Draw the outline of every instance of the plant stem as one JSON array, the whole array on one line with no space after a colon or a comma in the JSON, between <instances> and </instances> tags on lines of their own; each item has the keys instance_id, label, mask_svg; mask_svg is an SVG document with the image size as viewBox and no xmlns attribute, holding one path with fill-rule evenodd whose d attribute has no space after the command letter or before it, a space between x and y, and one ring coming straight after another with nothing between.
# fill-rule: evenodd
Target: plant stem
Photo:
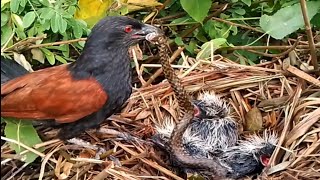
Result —
<instances>
[{"instance_id":1,"label":"plant stem","mask_svg":"<svg viewBox=\"0 0 320 180\"><path fill-rule=\"evenodd\" d=\"M315 47L314 41L312 33L312 30L310 24L309 18L307 13L307 9L306 2L305 0L300 0L300 3L303 16L305 24L305 27L309 44L311 57L311 61L314 67L314 70L318 71L318 65ZM319 76L320 72L317 73Z\"/></svg>"}]
</instances>

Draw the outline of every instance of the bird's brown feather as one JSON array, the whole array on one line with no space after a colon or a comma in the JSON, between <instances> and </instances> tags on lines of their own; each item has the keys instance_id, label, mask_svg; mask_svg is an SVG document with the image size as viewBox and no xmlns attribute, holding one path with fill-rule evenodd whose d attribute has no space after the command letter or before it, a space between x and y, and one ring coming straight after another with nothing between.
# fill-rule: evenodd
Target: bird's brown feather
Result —
<instances>
[{"instance_id":1,"label":"bird's brown feather","mask_svg":"<svg viewBox=\"0 0 320 180\"><path fill-rule=\"evenodd\" d=\"M30 73L12 80L1 86L1 94L2 98L1 103L1 117L9 117L38 120L53 119L60 123L68 123L76 121L86 116L99 110L107 101L108 97L100 84L93 78L78 80L73 78L67 68L67 64L45 69Z\"/></svg>"}]
</instances>

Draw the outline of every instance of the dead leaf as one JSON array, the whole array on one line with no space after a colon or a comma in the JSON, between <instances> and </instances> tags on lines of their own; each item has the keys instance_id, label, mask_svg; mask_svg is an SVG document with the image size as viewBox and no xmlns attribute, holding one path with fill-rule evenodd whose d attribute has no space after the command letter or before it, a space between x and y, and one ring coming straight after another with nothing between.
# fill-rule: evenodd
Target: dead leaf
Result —
<instances>
[{"instance_id":1,"label":"dead leaf","mask_svg":"<svg viewBox=\"0 0 320 180\"><path fill-rule=\"evenodd\" d=\"M176 111L172 106L168 105L161 105L163 106L159 106L168 112L174 119L176 121L177 121L177 117L178 119L176 112Z\"/></svg>"},{"instance_id":2,"label":"dead leaf","mask_svg":"<svg viewBox=\"0 0 320 180\"><path fill-rule=\"evenodd\" d=\"M35 49L31 49L32 57L32 59L34 59L40 62L40 63L44 63L45 57L42 51L38 48L33 48Z\"/></svg>"},{"instance_id":3,"label":"dead leaf","mask_svg":"<svg viewBox=\"0 0 320 180\"><path fill-rule=\"evenodd\" d=\"M93 154L91 154L87 151L82 151L84 152L80 152L79 157L80 158L90 158L95 157L91 155Z\"/></svg>"},{"instance_id":4,"label":"dead leaf","mask_svg":"<svg viewBox=\"0 0 320 180\"><path fill-rule=\"evenodd\" d=\"M304 62L300 65L300 69L305 72L307 72L311 70L314 70L314 66L310 66L308 63Z\"/></svg>"},{"instance_id":5,"label":"dead leaf","mask_svg":"<svg viewBox=\"0 0 320 180\"><path fill-rule=\"evenodd\" d=\"M129 12L131 12L139 10L146 8L161 6L162 6L162 3L161 3L156 0L120 0L123 2L127 1L128 7Z\"/></svg>"},{"instance_id":6,"label":"dead leaf","mask_svg":"<svg viewBox=\"0 0 320 180\"><path fill-rule=\"evenodd\" d=\"M144 110L142 111L136 116L135 120L141 120L146 118L152 114L150 111Z\"/></svg>"},{"instance_id":7,"label":"dead leaf","mask_svg":"<svg viewBox=\"0 0 320 180\"><path fill-rule=\"evenodd\" d=\"M60 179L67 179L69 177L71 170L73 166L73 164L69 162L66 161L68 160L62 160L62 156L59 156L58 161L57 163L54 171L57 178ZM62 174L61 172L62 169Z\"/></svg>"},{"instance_id":8,"label":"dead leaf","mask_svg":"<svg viewBox=\"0 0 320 180\"><path fill-rule=\"evenodd\" d=\"M289 96L281 96L283 97L269 99L261 101L258 105L259 108L266 108L270 107L274 108L279 107L283 105L287 102L289 101Z\"/></svg>"},{"instance_id":9,"label":"dead leaf","mask_svg":"<svg viewBox=\"0 0 320 180\"><path fill-rule=\"evenodd\" d=\"M256 131L261 129L263 125L263 118L260 110L256 107L255 107L248 111L248 112L245 116L245 120L246 120L244 128L248 131Z\"/></svg>"},{"instance_id":10,"label":"dead leaf","mask_svg":"<svg viewBox=\"0 0 320 180\"><path fill-rule=\"evenodd\" d=\"M14 60L19 64L24 67L24 68L30 72L33 72L33 70L29 62L28 62L23 54L19 54L15 52L13 52L14 56Z\"/></svg>"}]
</instances>

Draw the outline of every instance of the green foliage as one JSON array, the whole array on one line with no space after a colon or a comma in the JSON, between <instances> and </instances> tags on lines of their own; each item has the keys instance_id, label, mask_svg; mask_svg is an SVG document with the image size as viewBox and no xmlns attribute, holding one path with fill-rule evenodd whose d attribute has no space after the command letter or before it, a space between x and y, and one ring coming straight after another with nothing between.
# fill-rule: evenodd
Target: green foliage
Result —
<instances>
[{"instance_id":1,"label":"green foliage","mask_svg":"<svg viewBox=\"0 0 320 180\"><path fill-rule=\"evenodd\" d=\"M226 44L226 39L222 38L217 38L205 43L201 46L201 50L197 55L196 59L206 59L212 57L211 55L213 55L215 51L221 47Z\"/></svg>"},{"instance_id":2,"label":"green foliage","mask_svg":"<svg viewBox=\"0 0 320 180\"><path fill-rule=\"evenodd\" d=\"M28 37L35 37L43 34L47 34L48 38L41 42L44 43L80 38L87 35L91 31L83 20L73 18L77 8L77 0L70 0L66 1L62 0L53 1L45 0L10 0L12 1L2 2L1 7L1 46L5 45L7 42L9 47L16 42L24 39ZM66 47L52 51L47 48L42 48L41 51L45 56L50 65L56 64L55 57L62 63L66 63L69 58L69 50L67 54L65 49L69 49L69 45L65 45ZM82 49L82 46L78 43L74 43L73 47L78 51ZM38 61L43 63L46 61Z\"/></svg>"},{"instance_id":3,"label":"green foliage","mask_svg":"<svg viewBox=\"0 0 320 180\"><path fill-rule=\"evenodd\" d=\"M295 5L287 7L282 8L273 15L272 16L264 15L261 17L260 21L260 25L263 30L268 34L270 34L273 38L277 39L281 39L290 34L294 32L300 28L304 27L304 22L301 10L301 8L300 4L295 4ZM319 11L320 7L320 1L308 1L307 3L308 15L310 21L314 15Z\"/></svg>"},{"instance_id":4,"label":"green foliage","mask_svg":"<svg viewBox=\"0 0 320 180\"><path fill-rule=\"evenodd\" d=\"M192 18L198 22L202 23L202 22L207 15L211 6L211 0L180 0L180 2L183 8Z\"/></svg>"},{"instance_id":5,"label":"green foliage","mask_svg":"<svg viewBox=\"0 0 320 180\"><path fill-rule=\"evenodd\" d=\"M6 125L5 132L5 136L8 138L15 140L24 144L28 146L29 147L31 147L42 142L33 126L32 125L31 121L23 121L10 118L5 118ZM25 162L30 163L34 161L38 156L32 152L28 152L22 155L22 160ZM15 150L17 154L22 152L26 150L26 149L14 143L9 143L11 148ZM42 149L38 149L38 151L42 152Z\"/></svg>"}]
</instances>

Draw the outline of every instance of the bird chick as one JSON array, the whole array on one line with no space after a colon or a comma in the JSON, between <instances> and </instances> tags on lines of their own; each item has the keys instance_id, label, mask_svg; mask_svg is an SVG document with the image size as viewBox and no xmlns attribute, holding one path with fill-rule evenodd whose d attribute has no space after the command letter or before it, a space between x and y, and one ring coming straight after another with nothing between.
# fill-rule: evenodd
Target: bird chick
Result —
<instances>
[{"instance_id":1,"label":"bird chick","mask_svg":"<svg viewBox=\"0 0 320 180\"><path fill-rule=\"evenodd\" d=\"M270 158L274 150L277 139L275 134L264 133L263 137L255 135L249 137L244 140L238 140L238 135L237 124L229 115L229 110L225 102L213 93L205 92L198 97L198 99L193 101L195 108L195 117L184 133L183 138L184 148L186 152L192 156L197 158L218 159L219 163L227 170L226 178L230 178L235 179L261 172L266 165L267 167ZM167 152L170 154L171 149L168 144L170 138L173 130L176 124L171 118L167 118L162 125L156 127L157 134L153 137L153 141ZM196 173L209 179L216 177L212 172L203 171L198 169L194 169L184 166L183 169L185 173ZM174 159L170 160L175 163Z\"/></svg>"},{"instance_id":2,"label":"bird chick","mask_svg":"<svg viewBox=\"0 0 320 180\"><path fill-rule=\"evenodd\" d=\"M238 136L237 131L237 125L235 121L228 115L229 109L225 102L221 100L218 96L211 92L205 92L200 94L197 100L193 100L193 104L195 109L194 114L194 118L192 122L189 126L184 133L183 137L183 141L185 146L186 151L191 155L198 157L209 157L210 153L218 149L226 148L235 145L237 141ZM153 138L154 142L167 151L167 143L170 137L175 126L175 122L171 119L167 118L162 125L156 127L157 134Z\"/></svg>"},{"instance_id":3,"label":"bird chick","mask_svg":"<svg viewBox=\"0 0 320 180\"><path fill-rule=\"evenodd\" d=\"M269 165L270 156L271 157L276 146L275 146L278 140L276 135L273 133L268 134L265 130L263 137L255 135L253 135L244 140L239 141L239 143L235 146L229 147L225 149L221 149L221 150L211 154L211 156L218 157L221 164L225 166L228 170L227 177L230 178L237 179L246 176L251 175L262 172L263 168Z\"/></svg>"}]
</instances>

